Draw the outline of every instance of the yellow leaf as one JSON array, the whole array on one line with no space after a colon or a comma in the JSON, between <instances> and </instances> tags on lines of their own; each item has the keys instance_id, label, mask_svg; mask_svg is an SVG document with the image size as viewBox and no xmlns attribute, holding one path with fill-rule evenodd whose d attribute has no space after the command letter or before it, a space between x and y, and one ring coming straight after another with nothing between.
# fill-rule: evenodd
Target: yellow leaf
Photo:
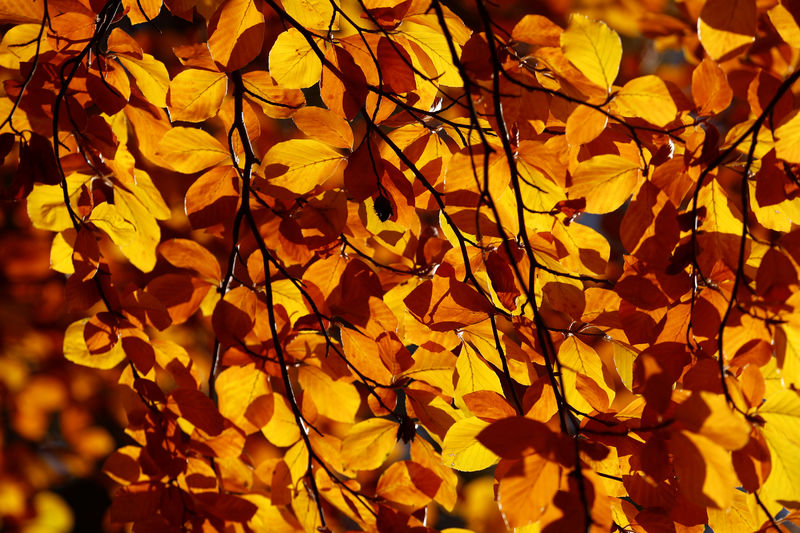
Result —
<instances>
[{"instance_id":1,"label":"yellow leaf","mask_svg":"<svg viewBox=\"0 0 800 533\"><path fill-rule=\"evenodd\" d=\"M34 184L33 188L27 199L27 209L28 215L34 227L52 231L61 231L73 227L68 211L64 203L63 190L60 185L54 185ZM83 185L91 180L92 176L74 173L67 177L67 187L71 203L75 201Z\"/></svg>"},{"instance_id":2,"label":"yellow leaf","mask_svg":"<svg viewBox=\"0 0 800 533\"><path fill-rule=\"evenodd\" d=\"M293 485L297 486L308 471L309 462L308 450L304 441L298 441L284 454L284 459L289 469Z\"/></svg>"},{"instance_id":3,"label":"yellow leaf","mask_svg":"<svg viewBox=\"0 0 800 533\"><path fill-rule=\"evenodd\" d=\"M171 119L175 121L200 122L216 115L227 92L227 74L198 69L187 69L182 71L171 81L167 98L170 112Z\"/></svg>"},{"instance_id":4,"label":"yellow leaf","mask_svg":"<svg viewBox=\"0 0 800 533\"><path fill-rule=\"evenodd\" d=\"M144 272L149 272L155 266L155 248L160 237L160 231L154 219L145 211L133 214L130 208L142 207L131 203L120 203L113 205L104 202L95 206L88 220L105 232L131 262L135 266ZM129 216L123 217L123 213Z\"/></svg>"},{"instance_id":5,"label":"yellow leaf","mask_svg":"<svg viewBox=\"0 0 800 533\"><path fill-rule=\"evenodd\" d=\"M33 58L37 51L37 47L38 37L41 25L37 24L22 24L10 27L3 37L0 46L0 66L12 70L17 70L20 66L20 62L26 62ZM47 39L43 39L39 44L39 48L38 53L43 53L49 50Z\"/></svg>"},{"instance_id":6,"label":"yellow leaf","mask_svg":"<svg viewBox=\"0 0 800 533\"><path fill-rule=\"evenodd\" d=\"M320 414L336 421L354 423L355 415L361 403L361 397L353 384L342 381L335 381L318 367L304 366L299 369L298 381L305 394L309 394Z\"/></svg>"},{"instance_id":7,"label":"yellow leaf","mask_svg":"<svg viewBox=\"0 0 800 533\"><path fill-rule=\"evenodd\" d=\"M800 48L800 26L798 26L798 22L782 2L769 9L768 14L770 21L784 41L794 48Z\"/></svg>"},{"instance_id":8,"label":"yellow leaf","mask_svg":"<svg viewBox=\"0 0 800 533\"><path fill-rule=\"evenodd\" d=\"M577 375L582 374L590 379L601 388L606 395L609 402L614 399L614 390L607 385L603 376L603 366L599 355L592 347L586 344L575 336L571 335L566 338L558 349L558 359L561 365L565 388L568 392L567 400L572 404L576 398L577 386Z\"/></svg>"},{"instance_id":9,"label":"yellow leaf","mask_svg":"<svg viewBox=\"0 0 800 533\"><path fill-rule=\"evenodd\" d=\"M209 134L200 129L180 127L172 127L167 132L158 143L157 154L165 159L175 171L186 174L197 172L230 159L230 153L222 144Z\"/></svg>"},{"instance_id":10,"label":"yellow leaf","mask_svg":"<svg viewBox=\"0 0 800 533\"><path fill-rule=\"evenodd\" d=\"M89 219L96 226L109 235L113 242L121 247L128 244L134 237L137 230L131 223L123 218L119 213L116 206L106 202L102 202L94 207Z\"/></svg>"},{"instance_id":11,"label":"yellow leaf","mask_svg":"<svg viewBox=\"0 0 800 533\"><path fill-rule=\"evenodd\" d=\"M289 89L300 89L309 87L319 82L322 72L322 65L321 61L303 35L297 29L291 28L279 35L269 53L269 63L270 75L282 86Z\"/></svg>"},{"instance_id":12,"label":"yellow leaf","mask_svg":"<svg viewBox=\"0 0 800 533\"><path fill-rule=\"evenodd\" d=\"M148 102L160 108L166 107L166 98L170 83L168 72L164 64L159 61L149 54L143 54L143 59L136 59L127 55L118 55L117 58L136 81L136 84Z\"/></svg>"},{"instance_id":13,"label":"yellow leaf","mask_svg":"<svg viewBox=\"0 0 800 533\"><path fill-rule=\"evenodd\" d=\"M614 101L618 111L622 116L640 118L657 126L662 127L676 119L678 109L664 81L657 76L649 75L629 80L616 95Z\"/></svg>"},{"instance_id":14,"label":"yellow leaf","mask_svg":"<svg viewBox=\"0 0 800 533\"><path fill-rule=\"evenodd\" d=\"M578 164L572 175L572 185L569 189L570 198L586 198L585 212L600 214L614 211L626 202L634 190L639 180L640 170L638 165L618 155L610 154L604 154L593 157Z\"/></svg>"},{"instance_id":15,"label":"yellow leaf","mask_svg":"<svg viewBox=\"0 0 800 533\"><path fill-rule=\"evenodd\" d=\"M111 369L125 359L125 353L120 342L114 343L110 350L100 353L91 354L84 338L84 328L90 319L82 319L73 323L66 329L64 337L63 348L64 357L71 362L84 366L101 369Z\"/></svg>"},{"instance_id":16,"label":"yellow leaf","mask_svg":"<svg viewBox=\"0 0 800 533\"><path fill-rule=\"evenodd\" d=\"M772 466L770 474L759 493L764 498L774 502L789 501L800 502L800 438L800 396L794 390L780 389L768 397L757 412L767 422L762 430L771 455Z\"/></svg>"},{"instance_id":17,"label":"yellow leaf","mask_svg":"<svg viewBox=\"0 0 800 533\"><path fill-rule=\"evenodd\" d=\"M800 163L800 111L795 111L790 117L781 124L774 132L776 154L779 159L782 159L789 163Z\"/></svg>"},{"instance_id":18,"label":"yellow leaf","mask_svg":"<svg viewBox=\"0 0 800 533\"><path fill-rule=\"evenodd\" d=\"M413 359L414 363L412 367L403 373L401 377L422 381L431 385L441 390L446 396L454 396L453 377L454 367L456 363L456 358L449 350L439 351L433 351L421 346L414 353Z\"/></svg>"},{"instance_id":19,"label":"yellow leaf","mask_svg":"<svg viewBox=\"0 0 800 533\"><path fill-rule=\"evenodd\" d=\"M284 447L292 445L300 439L300 431L296 423L295 418L287 401L282 394L273 393L273 411L268 423L261 430L263 435L275 446Z\"/></svg>"},{"instance_id":20,"label":"yellow leaf","mask_svg":"<svg viewBox=\"0 0 800 533\"><path fill-rule=\"evenodd\" d=\"M266 115L272 118L286 118L290 116L298 109L305 105L305 97L300 89L287 89L278 85L272 77L265 71L251 71L242 75L243 84L247 92L246 97L260 106Z\"/></svg>"},{"instance_id":21,"label":"yellow leaf","mask_svg":"<svg viewBox=\"0 0 800 533\"><path fill-rule=\"evenodd\" d=\"M72 260L76 235L75 229L71 227L56 234L51 245L50 260L50 267L56 271L68 275L74 273L74 265Z\"/></svg>"},{"instance_id":22,"label":"yellow leaf","mask_svg":"<svg viewBox=\"0 0 800 533\"><path fill-rule=\"evenodd\" d=\"M154 219L161 220L166 220L170 218L172 212L163 199L159 190L155 185L147 172L140 169L135 169L134 178L134 186L130 187L131 192Z\"/></svg>"},{"instance_id":23,"label":"yellow leaf","mask_svg":"<svg viewBox=\"0 0 800 533\"><path fill-rule=\"evenodd\" d=\"M726 509L722 510L711 508L707 509L708 517L708 524L715 533L740 533L746 531L757 531L763 520L763 514L761 517L754 515L752 509L755 502L755 496L737 490L734 492L733 503Z\"/></svg>"},{"instance_id":24,"label":"yellow leaf","mask_svg":"<svg viewBox=\"0 0 800 533\"><path fill-rule=\"evenodd\" d=\"M561 47L566 58L591 81L597 85L607 90L612 86L618 74L622 53L621 41L618 35L603 22L594 21L582 14L572 14L567 28L560 36Z\"/></svg>"},{"instance_id":25,"label":"yellow leaf","mask_svg":"<svg viewBox=\"0 0 800 533\"><path fill-rule=\"evenodd\" d=\"M353 146L354 139L352 130L348 122L326 109L314 106L309 106L297 110L292 117L295 124L302 132L309 136L335 147L350 150Z\"/></svg>"},{"instance_id":26,"label":"yellow leaf","mask_svg":"<svg viewBox=\"0 0 800 533\"><path fill-rule=\"evenodd\" d=\"M298 194L304 194L312 191L315 187L324 183L338 170L345 160L341 154L326 144L312 139L294 139L276 144L266 153L262 164L267 178L271 178L270 183Z\"/></svg>"},{"instance_id":27,"label":"yellow leaf","mask_svg":"<svg viewBox=\"0 0 800 533\"><path fill-rule=\"evenodd\" d=\"M442 463L460 471L479 471L494 465L499 461L499 457L478 441L476 436L490 424L474 416L459 420L448 429L442 445Z\"/></svg>"},{"instance_id":28,"label":"yellow leaf","mask_svg":"<svg viewBox=\"0 0 800 533\"><path fill-rule=\"evenodd\" d=\"M341 456L344 467L348 469L359 470L371 470L380 467L394 448L397 440L397 434L398 424L390 420L378 418L373 418L360 422L352 427L342 442L342 449Z\"/></svg>"},{"instance_id":29,"label":"yellow leaf","mask_svg":"<svg viewBox=\"0 0 800 533\"><path fill-rule=\"evenodd\" d=\"M706 219L701 223L701 228L706 231L724 233L739 234L742 228L741 215L738 209L734 212L729 204L727 195L722 187L716 179L712 179L710 183L707 182L705 186L700 190L698 197L698 206L705 207L706 211Z\"/></svg>"},{"instance_id":30,"label":"yellow leaf","mask_svg":"<svg viewBox=\"0 0 800 533\"><path fill-rule=\"evenodd\" d=\"M119 187L114 190L118 199L114 207L122 218L133 226L135 231L131 238L123 243L114 241L123 253L130 261L135 266L144 272L150 272L156 264L155 250L160 240L160 228L151 211L139 201L138 197Z\"/></svg>"},{"instance_id":31,"label":"yellow leaf","mask_svg":"<svg viewBox=\"0 0 800 533\"><path fill-rule=\"evenodd\" d=\"M578 105L575 110L571 113L567 120L565 133L568 141L571 146L582 145L590 142L597 138L604 130L608 122L608 116L592 107L583 105Z\"/></svg>"},{"instance_id":32,"label":"yellow leaf","mask_svg":"<svg viewBox=\"0 0 800 533\"><path fill-rule=\"evenodd\" d=\"M240 497L251 502L257 506L257 510L247 523L254 531L269 531L272 533L295 533L300 529L300 525L287 509L273 505L268 497L262 494L256 493L242 494Z\"/></svg>"},{"instance_id":33,"label":"yellow leaf","mask_svg":"<svg viewBox=\"0 0 800 533\"><path fill-rule=\"evenodd\" d=\"M270 393L271 389L265 373L256 369L254 362L244 366L236 366L228 367L219 374L215 382L215 386L218 397L218 403L220 414L227 418L248 435L260 430L247 419L245 407L250 405L254 399Z\"/></svg>"},{"instance_id":34,"label":"yellow leaf","mask_svg":"<svg viewBox=\"0 0 800 533\"><path fill-rule=\"evenodd\" d=\"M282 4L286 12L304 27L310 30L331 31L335 31L339 29L339 14L334 12L334 6L332 0L283 0Z\"/></svg>"},{"instance_id":35,"label":"yellow leaf","mask_svg":"<svg viewBox=\"0 0 800 533\"><path fill-rule=\"evenodd\" d=\"M412 17L407 17L399 27L398 31L413 43L417 44L420 48L431 61L436 71L435 81L440 85L454 87L461 86L463 82L457 68L453 65L451 53L447 39L439 27L434 14L416 15ZM461 45L457 42L452 42L460 56ZM432 26L432 21L436 25Z\"/></svg>"},{"instance_id":36,"label":"yellow leaf","mask_svg":"<svg viewBox=\"0 0 800 533\"><path fill-rule=\"evenodd\" d=\"M675 470L678 476L678 483L686 497L700 506L727 509L733 501L733 494L739 484L729 452L706 437L683 430L673 433L669 443L670 450L673 454Z\"/></svg>"},{"instance_id":37,"label":"yellow leaf","mask_svg":"<svg viewBox=\"0 0 800 533\"><path fill-rule=\"evenodd\" d=\"M703 47L712 59L717 60L727 59L740 52L755 40L758 17L756 0L709 0L704 4L697 22L698 37Z\"/></svg>"},{"instance_id":38,"label":"yellow leaf","mask_svg":"<svg viewBox=\"0 0 800 533\"><path fill-rule=\"evenodd\" d=\"M258 4L253 0L227 0L218 12L218 17L208 40L208 47L215 62L220 69L230 72L246 66L261 52L264 35L264 16L258 8Z\"/></svg>"},{"instance_id":39,"label":"yellow leaf","mask_svg":"<svg viewBox=\"0 0 800 533\"><path fill-rule=\"evenodd\" d=\"M493 391L503 396L502 386L497 375L479 355L473 346L468 343L463 343L461 351L458 356L456 364L456 370L458 374L458 380L456 386L455 393L457 405L462 402L461 398L466 394L480 390Z\"/></svg>"},{"instance_id":40,"label":"yellow leaf","mask_svg":"<svg viewBox=\"0 0 800 533\"><path fill-rule=\"evenodd\" d=\"M676 418L682 422L687 429L703 435L728 450L736 450L745 446L750 438L750 424L738 413L732 410L723 395L706 392L699 392L693 394L684 402L678 406L675 412Z\"/></svg>"}]
</instances>

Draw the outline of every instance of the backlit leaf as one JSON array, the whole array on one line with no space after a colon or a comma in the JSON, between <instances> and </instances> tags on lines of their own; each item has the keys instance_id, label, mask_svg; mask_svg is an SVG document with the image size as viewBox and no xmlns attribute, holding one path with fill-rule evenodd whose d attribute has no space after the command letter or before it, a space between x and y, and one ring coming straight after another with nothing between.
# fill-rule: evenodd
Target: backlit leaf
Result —
<instances>
[{"instance_id":1,"label":"backlit leaf","mask_svg":"<svg viewBox=\"0 0 800 533\"><path fill-rule=\"evenodd\" d=\"M756 0L709 0L704 4L697 23L698 37L703 47L713 60L723 60L749 46L755 39L756 28L758 17L756 9Z\"/></svg>"},{"instance_id":2,"label":"backlit leaf","mask_svg":"<svg viewBox=\"0 0 800 533\"><path fill-rule=\"evenodd\" d=\"M469 417L458 421L449 428L442 444L442 459L443 463L457 470L470 472L483 470L497 463L500 458L477 440L477 435L490 424L476 417Z\"/></svg>"},{"instance_id":3,"label":"backlit leaf","mask_svg":"<svg viewBox=\"0 0 800 533\"><path fill-rule=\"evenodd\" d=\"M227 90L227 76L223 73L213 72L197 69L188 69L179 73L170 83L167 101L172 119L177 121L200 122L217 114Z\"/></svg>"},{"instance_id":4,"label":"backlit leaf","mask_svg":"<svg viewBox=\"0 0 800 533\"><path fill-rule=\"evenodd\" d=\"M613 211L625 203L633 192L639 180L640 171L638 165L618 155L607 154L593 157L578 164L572 175L572 184L569 190L570 198L586 198L585 211L591 213L605 213Z\"/></svg>"},{"instance_id":5,"label":"backlit leaf","mask_svg":"<svg viewBox=\"0 0 800 533\"><path fill-rule=\"evenodd\" d=\"M179 172L188 174L200 171L217 164L230 159L230 153L222 144L209 134L199 129L191 128L176 127L169 130L158 143L158 154L167 160L172 168Z\"/></svg>"},{"instance_id":6,"label":"backlit leaf","mask_svg":"<svg viewBox=\"0 0 800 533\"><path fill-rule=\"evenodd\" d=\"M268 177L273 185L279 186L296 193L303 194L310 192L318 185L323 185L340 167L344 160L341 154L326 144L312 139L294 139L274 145L264 157L263 165Z\"/></svg>"},{"instance_id":7,"label":"backlit leaf","mask_svg":"<svg viewBox=\"0 0 800 533\"><path fill-rule=\"evenodd\" d=\"M674 120L677 114L677 107L670 92L663 80L656 76L651 75L633 79L627 82L615 96L614 103L622 116L640 118L657 126L665 126Z\"/></svg>"},{"instance_id":8,"label":"backlit leaf","mask_svg":"<svg viewBox=\"0 0 800 533\"><path fill-rule=\"evenodd\" d=\"M342 443L342 460L345 468L357 470L370 470L380 467L394 448L397 440L397 423L390 420L376 418L362 421L355 425L348 433Z\"/></svg>"},{"instance_id":9,"label":"backlit leaf","mask_svg":"<svg viewBox=\"0 0 800 533\"><path fill-rule=\"evenodd\" d=\"M622 52L622 46L619 36L603 22L594 21L583 15L573 14L570 18L567 28L560 36L560 44L566 58L591 81L597 85L607 90L612 86L618 74Z\"/></svg>"},{"instance_id":10,"label":"backlit leaf","mask_svg":"<svg viewBox=\"0 0 800 533\"><path fill-rule=\"evenodd\" d=\"M216 24L212 29L208 41L208 47L215 62L220 69L229 72L242 68L252 61L261 51L265 30L264 17L259 9L257 0L226 0L219 9Z\"/></svg>"},{"instance_id":11,"label":"backlit leaf","mask_svg":"<svg viewBox=\"0 0 800 533\"><path fill-rule=\"evenodd\" d=\"M302 34L294 28L291 28L280 34L270 50L269 59L270 74L278 84L288 89L300 89L309 87L319 82L322 71L322 63Z\"/></svg>"}]
</instances>

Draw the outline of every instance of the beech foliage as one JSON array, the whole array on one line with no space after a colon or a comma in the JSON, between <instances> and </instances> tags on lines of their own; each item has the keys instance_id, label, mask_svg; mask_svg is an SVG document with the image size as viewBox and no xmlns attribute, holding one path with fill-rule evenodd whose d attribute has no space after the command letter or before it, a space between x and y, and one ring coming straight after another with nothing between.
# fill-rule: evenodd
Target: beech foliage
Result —
<instances>
[{"instance_id":1,"label":"beech foliage","mask_svg":"<svg viewBox=\"0 0 800 533\"><path fill-rule=\"evenodd\" d=\"M719 0L495 3L486 0L7 0L0 2L0 153L2 293L0 527L7 531L67 532L81 519L66 487L83 478L107 488L112 499L103 523L107 531L339 531L700 532L789 531L800 514L800 104L800 3L794 0Z\"/></svg>"}]
</instances>

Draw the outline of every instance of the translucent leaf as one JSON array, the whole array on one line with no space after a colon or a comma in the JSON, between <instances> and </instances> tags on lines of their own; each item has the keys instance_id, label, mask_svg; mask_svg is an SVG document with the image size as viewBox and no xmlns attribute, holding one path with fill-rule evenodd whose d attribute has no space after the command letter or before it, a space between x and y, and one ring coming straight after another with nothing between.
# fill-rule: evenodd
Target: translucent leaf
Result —
<instances>
[{"instance_id":1,"label":"translucent leaf","mask_svg":"<svg viewBox=\"0 0 800 533\"><path fill-rule=\"evenodd\" d=\"M458 374L458 379L456 387L456 399L461 402L461 397L467 394L478 391L492 391L502 395L503 393L502 386L497 375L479 355L475 348L468 343L464 343L458 357L456 365L456 370Z\"/></svg>"},{"instance_id":2,"label":"translucent leaf","mask_svg":"<svg viewBox=\"0 0 800 533\"><path fill-rule=\"evenodd\" d=\"M168 103L172 120L178 121L199 122L215 116L218 112L227 91L227 76L223 73L213 72L197 69L187 69L182 71L171 81L168 96Z\"/></svg>"},{"instance_id":3,"label":"translucent leaf","mask_svg":"<svg viewBox=\"0 0 800 533\"><path fill-rule=\"evenodd\" d=\"M172 127L158 143L157 154L167 160L172 168L179 172L187 174L197 172L230 159L230 153L221 143L205 131L193 128Z\"/></svg>"},{"instance_id":4,"label":"translucent leaf","mask_svg":"<svg viewBox=\"0 0 800 533\"><path fill-rule=\"evenodd\" d=\"M657 126L662 127L675 120L678 110L674 100L663 80L657 76L649 75L629 80L616 95L613 102L622 116L640 118Z\"/></svg>"},{"instance_id":5,"label":"translucent leaf","mask_svg":"<svg viewBox=\"0 0 800 533\"><path fill-rule=\"evenodd\" d=\"M309 87L319 82L322 71L322 65L321 61L302 34L294 28L290 28L279 35L272 47L269 54L269 63L270 75L282 86L288 89L300 89Z\"/></svg>"},{"instance_id":6,"label":"translucent leaf","mask_svg":"<svg viewBox=\"0 0 800 533\"><path fill-rule=\"evenodd\" d=\"M341 154L326 144L312 139L291 139L274 145L265 156L263 162L265 173L273 185L279 186L298 194L305 194L313 191L316 186L324 184L343 164L344 160Z\"/></svg>"},{"instance_id":7,"label":"translucent leaf","mask_svg":"<svg viewBox=\"0 0 800 533\"><path fill-rule=\"evenodd\" d=\"M159 61L149 54L143 54L142 59L136 59L126 55L119 55L117 58L132 76L135 80L138 87L147 100L147 101L160 108L166 107L166 98L170 82L169 76L166 67Z\"/></svg>"},{"instance_id":8,"label":"translucent leaf","mask_svg":"<svg viewBox=\"0 0 800 533\"><path fill-rule=\"evenodd\" d=\"M220 69L230 72L246 66L261 52L265 30L264 17L254 0L227 0L219 9L217 19L211 21L217 23L209 27L210 35L208 41L208 47L215 62Z\"/></svg>"},{"instance_id":9,"label":"translucent leaf","mask_svg":"<svg viewBox=\"0 0 800 533\"><path fill-rule=\"evenodd\" d=\"M29 218L35 227L52 231L61 231L73 227L68 211L64 203L64 197L63 190L60 185L53 185L35 184L27 199L27 210ZM91 180L91 176L76 173L67 177L67 184L70 201L73 202L84 184Z\"/></svg>"},{"instance_id":10,"label":"translucent leaf","mask_svg":"<svg viewBox=\"0 0 800 533\"><path fill-rule=\"evenodd\" d=\"M612 86L618 74L622 53L621 41L618 35L603 22L594 21L582 14L571 14L567 29L561 34L560 41L561 47L566 58L591 81L597 85L607 90Z\"/></svg>"},{"instance_id":11,"label":"translucent leaf","mask_svg":"<svg viewBox=\"0 0 800 533\"><path fill-rule=\"evenodd\" d=\"M763 431L772 460L772 470L759 493L761 497L777 502L785 501L790 502L800 502L800 456L797 452L800 446L800 397L794 390L782 389L769 396L757 412L766 422Z\"/></svg>"},{"instance_id":12,"label":"translucent leaf","mask_svg":"<svg viewBox=\"0 0 800 533\"><path fill-rule=\"evenodd\" d=\"M445 436L442 446L442 459L443 463L457 470L470 472L483 470L497 463L500 458L477 440L477 435L490 424L476 417L470 417L458 421L450 427Z\"/></svg>"},{"instance_id":13,"label":"translucent leaf","mask_svg":"<svg viewBox=\"0 0 800 533\"><path fill-rule=\"evenodd\" d=\"M296 126L304 133L335 148L340 148L349 150L353 148L353 132L348 122L340 118L327 109L314 106L308 106L297 110L292 116Z\"/></svg>"},{"instance_id":14,"label":"translucent leaf","mask_svg":"<svg viewBox=\"0 0 800 533\"><path fill-rule=\"evenodd\" d=\"M287 13L300 23L302 26L311 30L330 31L334 31L339 29L339 14L334 12L334 6L332 0L284 0L282 4Z\"/></svg>"},{"instance_id":15,"label":"translucent leaf","mask_svg":"<svg viewBox=\"0 0 800 533\"><path fill-rule=\"evenodd\" d=\"M63 346L64 357L71 362L84 366L101 369L111 369L125 359L125 353L120 342L114 343L108 351L97 353L90 353L84 335L84 329L89 320L83 319L72 323L65 331Z\"/></svg>"},{"instance_id":16,"label":"translucent leaf","mask_svg":"<svg viewBox=\"0 0 800 533\"><path fill-rule=\"evenodd\" d=\"M723 60L741 52L755 40L758 17L756 5L756 0L708 0L703 6L697 25L698 38L703 47L713 60Z\"/></svg>"},{"instance_id":17,"label":"translucent leaf","mask_svg":"<svg viewBox=\"0 0 800 533\"><path fill-rule=\"evenodd\" d=\"M729 508L733 500L733 494L738 484L738 479L733 469L730 453L706 437L686 431L673 432L669 445L674 458L675 470L678 476L678 482L681 489L689 499L700 505L721 509Z\"/></svg>"},{"instance_id":18,"label":"translucent leaf","mask_svg":"<svg viewBox=\"0 0 800 533\"><path fill-rule=\"evenodd\" d=\"M313 400L318 412L322 415L334 420L342 422L353 422L361 402L360 395L353 384L342 381L335 381L318 367L304 366L299 370L298 380L305 393L310 395Z\"/></svg>"},{"instance_id":19,"label":"translucent leaf","mask_svg":"<svg viewBox=\"0 0 800 533\"><path fill-rule=\"evenodd\" d=\"M779 126L774 132L776 154L778 158L790 163L800 163L800 112L795 111L792 115Z\"/></svg>"},{"instance_id":20,"label":"translucent leaf","mask_svg":"<svg viewBox=\"0 0 800 533\"><path fill-rule=\"evenodd\" d=\"M624 204L632 194L639 180L640 172L638 165L623 157L611 154L603 154L581 162L572 173L572 185L569 189L570 198L586 198L585 212L598 214L607 213L615 210Z\"/></svg>"},{"instance_id":21,"label":"translucent leaf","mask_svg":"<svg viewBox=\"0 0 800 533\"><path fill-rule=\"evenodd\" d=\"M276 446L284 447L292 445L300 439L300 431L288 402L283 395L275 393L271 395L273 402L272 406L273 412L269 422L261 430L263 434L270 442Z\"/></svg>"},{"instance_id":22,"label":"translucent leaf","mask_svg":"<svg viewBox=\"0 0 800 533\"><path fill-rule=\"evenodd\" d=\"M507 524L512 527L525 526L538 520L552 503L554 497L559 488L561 480L561 467L557 464L549 461L539 455L534 454L516 461L501 478L497 491L499 507Z\"/></svg>"},{"instance_id":23,"label":"translucent leaf","mask_svg":"<svg viewBox=\"0 0 800 533\"><path fill-rule=\"evenodd\" d=\"M344 468L356 470L371 470L380 467L394 448L397 440L398 424L390 420L375 418L360 422L351 428L342 442L342 460Z\"/></svg>"}]
</instances>

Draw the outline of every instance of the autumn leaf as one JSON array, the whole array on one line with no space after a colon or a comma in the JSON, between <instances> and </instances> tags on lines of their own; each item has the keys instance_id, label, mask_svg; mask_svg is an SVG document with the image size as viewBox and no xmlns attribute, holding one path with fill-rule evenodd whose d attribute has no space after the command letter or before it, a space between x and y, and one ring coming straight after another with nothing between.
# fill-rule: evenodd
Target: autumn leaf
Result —
<instances>
[{"instance_id":1,"label":"autumn leaf","mask_svg":"<svg viewBox=\"0 0 800 533\"><path fill-rule=\"evenodd\" d=\"M586 212L593 213L608 213L620 207L629 197L638 183L640 174L638 165L620 156L608 154L593 157L578 164L572 175L572 185L569 189L570 197L586 199Z\"/></svg>"},{"instance_id":2,"label":"autumn leaf","mask_svg":"<svg viewBox=\"0 0 800 533\"><path fill-rule=\"evenodd\" d=\"M594 21L583 15L573 14L570 18L568 26L560 36L560 44L566 58L591 81L597 85L607 90L612 86L618 74L622 52L622 46L619 36L603 22Z\"/></svg>"},{"instance_id":3,"label":"autumn leaf","mask_svg":"<svg viewBox=\"0 0 800 533\"><path fill-rule=\"evenodd\" d=\"M281 34L271 48L269 56L269 72L278 84L288 89L300 89L309 87L319 81L322 70L322 63L304 36L294 28L291 28Z\"/></svg>"}]
</instances>

